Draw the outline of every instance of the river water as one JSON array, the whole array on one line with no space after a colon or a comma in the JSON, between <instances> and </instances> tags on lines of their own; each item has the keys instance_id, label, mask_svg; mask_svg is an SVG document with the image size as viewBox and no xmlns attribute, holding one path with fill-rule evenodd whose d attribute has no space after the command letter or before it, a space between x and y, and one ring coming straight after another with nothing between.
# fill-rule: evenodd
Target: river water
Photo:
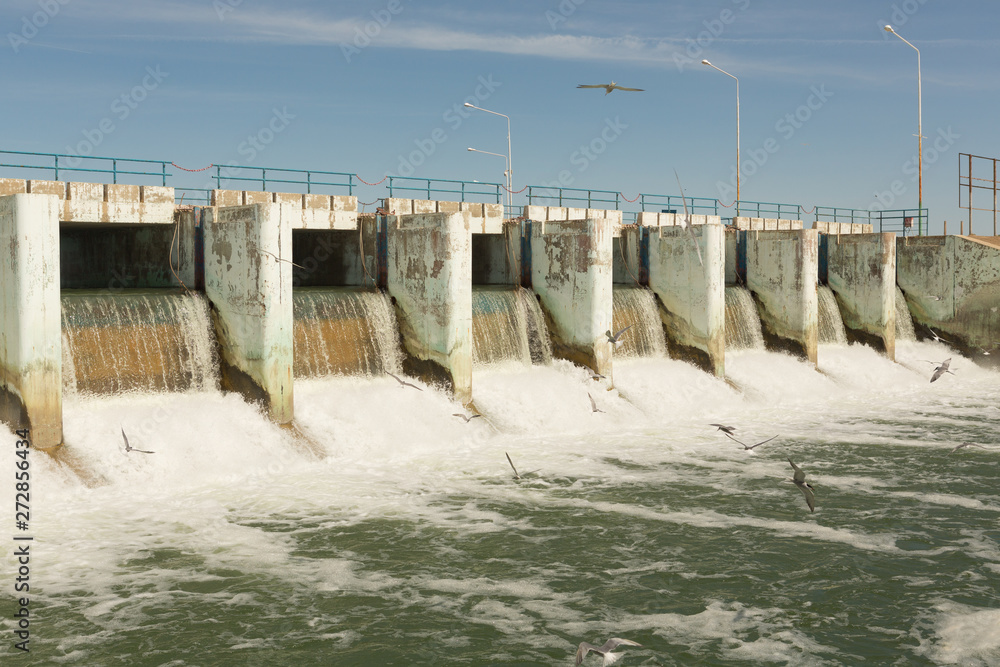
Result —
<instances>
[{"instance_id":1,"label":"river water","mask_svg":"<svg viewBox=\"0 0 1000 667\"><path fill-rule=\"evenodd\" d=\"M88 481L32 452L31 655L16 661L11 614L4 611L0 663L50 665L571 665L578 642L624 637L643 645L623 648L621 665L1000 665L1000 377L935 344L901 341L896 365L863 346L821 345L819 369L785 355L751 349L727 354L731 386L676 360L638 358L616 362L613 391L565 361L476 373L473 392L485 418L464 422L444 392L402 388L391 378L342 377L296 381L297 433L278 428L236 396L213 391L65 398L65 437ZM811 514L789 476L791 457L815 487L818 508ZM8 536L0 582L7 610L13 610L13 543ZM733 424L744 443L777 437L749 454L709 424ZM0 465L12 471L15 435L0 426ZM955 373L930 384L931 363L949 356ZM8 481L1 518L13 526L13 481ZM119 429L127 430L132 445L156 454L124 453ZM993 448L948 453L963 440ZM514 481L505 451L521 472L538 471ZM603 412L591 412L588 392Z\"/></svg>"}]
</instances>

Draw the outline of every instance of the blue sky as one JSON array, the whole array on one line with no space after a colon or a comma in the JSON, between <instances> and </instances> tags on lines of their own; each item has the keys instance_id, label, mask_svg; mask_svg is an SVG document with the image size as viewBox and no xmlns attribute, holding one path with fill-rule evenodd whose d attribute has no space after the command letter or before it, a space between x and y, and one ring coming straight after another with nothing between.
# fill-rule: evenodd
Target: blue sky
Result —
<instances>
[{"instance_id":1,"label":"blue sky","mask_svg":"<svg viewBox=\"0 0 1000 667\"><path fill-rule=\"evenodd\" d=\"M879 26L890 23L922 52L925 203L935 232L946 219L953 234L967 213L959 208L958 153L1000 157L996 117L1000 102L998 15L995 3L930 0L845 0L833 3L754 0L660 1L546 0L477 3L452 0L367 0L348 2L248 0L5 0L0 8L4 150L91 154L171 161L191 169L215 163L350 172L372 182L388 175L501 182L504 159L467 152L468 147L506 154L506 120L462 107L466 99L511 117L514 188L555 183L624 193L678 194L675 169L688 195L732 202L736 144L735 81L699 63L703 57L740 78L743 200L857 208L916 208L917 53ZM575 86L613 81L645 92L578 90ZM992 213L975 213L974 232L992 233ZM386 195L381 186L357 191L362 202Z\"/></svg>"}]
</instances>

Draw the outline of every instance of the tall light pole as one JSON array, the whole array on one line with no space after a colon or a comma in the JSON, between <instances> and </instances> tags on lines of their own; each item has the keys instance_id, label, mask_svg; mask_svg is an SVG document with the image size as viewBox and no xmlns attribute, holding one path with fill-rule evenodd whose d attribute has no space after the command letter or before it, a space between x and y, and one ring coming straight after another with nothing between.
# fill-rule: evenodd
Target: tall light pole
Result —
<instances>
[{"instance_id":1,"label":"tall light pole","mask_svg":"<svg viewBox=\"0 0 1000 667\"><path fill-rule=\"evenodd\" d=\"M917 51L918 77L918 187L918 235L922 235L923 218L922 213L922 134L922 101L921 78L920 50L911 43L894 31L891 25L885 25L884 30L897 36L905 43L913 48Z\"/></svg>"},{"instance_id":2,"label":"tall light pole","mask_svg":"<svg viewBox=\"0 0 1000 667\"><path fill-rule=\"evenodd\" d=\"M509 116L493 111L476 106L467 102L463 106L475 109L506 118L508 131L507 134L508 145L507 160L508 166L507 173L508 207L513 214L512 194L513 183L512 176L511 141L510 126L510 120Z\"/></svg>"},{"instance_id":3,"label":"tall light pole","mask_svg":"<svg viewBox=\"0 0 1000 667\"><path fill-rule=\"evenodd\" d=\"M713 68L732 78L736 81L736 109L737 131L736 172L736 186L737 190L736 197L736 215L739 216L739 202L741 198L740 185L740 175L741 171L740 156L740 114L739 91L739 81L737 77L714 65L706 59L701 63Z\"/></svg>"},{"instance_id":4,"label":"tall light pole","mask_svg":"<svg viewBox=\"0 0 1000 667\"><path fill-rule=\"evenodd\" d=\"M504 173L506 186L510 190L510 183L509 176L510 172L509 165L509 159L507 155L477 149L469 147L466 151L477 152L497 156L505 159L506 169ZM508 199L510 195L508 191Z\"/></svg>"}]
</instances>

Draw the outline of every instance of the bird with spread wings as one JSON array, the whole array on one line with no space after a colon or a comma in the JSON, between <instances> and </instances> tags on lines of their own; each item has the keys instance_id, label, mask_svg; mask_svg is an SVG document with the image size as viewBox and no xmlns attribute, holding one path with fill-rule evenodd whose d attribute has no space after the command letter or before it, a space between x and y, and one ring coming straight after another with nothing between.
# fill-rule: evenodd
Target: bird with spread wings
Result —
<instances>
[{"instance_id":1,"label":"bird with spread wings","mask_svg":"<svg viewBox=\"0 0 1000 667\"><path fill-rule=\"evenodd\" d=\"M582 84L577 86L578 89L585 88L604 89L606 95L615 90L638 92L643 92L645 89L632 88L620 86L615 82L613 81L609 84L598 84L592 85Z\"/></svg>"}]
</instances>

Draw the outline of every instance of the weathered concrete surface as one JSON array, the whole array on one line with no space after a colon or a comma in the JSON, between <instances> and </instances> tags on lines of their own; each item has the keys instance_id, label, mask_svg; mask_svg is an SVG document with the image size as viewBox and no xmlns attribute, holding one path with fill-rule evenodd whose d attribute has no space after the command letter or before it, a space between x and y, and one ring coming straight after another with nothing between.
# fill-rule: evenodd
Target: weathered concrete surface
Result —
<instances>
[{"instance_id":1,"label":"weathered concrete surface","mask_svg":"<svg viewBox=\"0 0 1000 667\"><path fill-rule=\"evenodd\" d=\"M612 349L604 335L612 326L613 304L613 244L614 220L609 218L589 218L584 220L533 222L531 226L532 284L547 316L555 355L590 367L608 378L612 378Z\"/></svg>"},{"instance_id":2,"label":"weathered concrete surface","mask_svg":"<svg viewBox=\"0 0 1000 667\"><path fill-rule=\"evenodd\" d=\"M62 444L62 360L59 249L59 199L55 195L15 194L0 198L0 335L0 418L14 429L30 428L32 445L42 448L53 447Z\"/></svg>"},{"instance_id":3,"label":"weathered concrete surface","mask_svg":"<svg viewBox=\"0 0 1000 667\"><path fill-rule=\"evenodd\" d=\"M753 218L740 216L732 219L732 226L739 230L748 231L786 231L799 230L803 229L803 222L802 220Z\"/></svg>"},{"instance_id":4,"label":"weathered concrete surface","mask_svg":"<svg viewBox=\"0 0 1000 667\"><path fill-rule=\"evenodd\" d=\"M715 376L725 377L725 233L721 224L703 224L686 229L678 226L663 226L652 232L649 241L649 286L657 296L660 304L660 314L670 341L671 355L690 360ZM701 263L695 247L696 242L701 254Z\"/></svg>"},{"instance_id":5,"label":"weathered concrete surface","mask_svg":"<svg viewBox=\"0 0 1000 667\"><path fill-rule=\"evenodd\" d=\"M795 230L791 231L750 231L746 236L747 287L753 293L760 313L765 341L770 348L789 351L804 357L815 364L817 360L818 326L818 301L817 286L818 264L818 232L814 230Z\"/></svg>"},{"instance_id":6,"label":"weathered concrete surface","mask_svg":"<svg viewBox=\"0 0 1000 667\"><path fill-rule=\"evenodd\" d=\"M826 240L828 285L835 294L849 340L863 342L883 351L889 359L895 360L895 296L896 274L896 235L891 233L850 234L829 235Z\"/></svg>"},{"instance_id":7,"label":"weathered concrete surface","mask_svg":"<svg viewBox=\"0 0 1000 667\"><path fill-rule=\"evenodd\" d=\"M622 211L616 210L558 207L531 205L526 205L523 209L523 217L527 220L543 222L552 221L563 221L587 219L604 219L609 220L612 227L612 232L615 237L619 236L623 222Z\"/></svg>"},{"instance_id":8,"label":"weathered concrete surface","mask_svg":"<svg viewBox=\"0 0 1000 667\"><path fill-rule=\"evenodd\" d=\"M813 223L813 228L824 234L835 235L858 234L869 234L874 233L874 225L865 223L849 223L817 221Z\"/></svg>"},{"instance_id":9,"label":"weathered concrete surface","mask_svg":"<svg viewBox=\"0 0 1000 667\"><path fill-rule=\"evenodd\" d=\"M499 234L503 232L504 218L503 204L493 203L455 202L398 198L386 198L385 203L385 208L390 215L403 215L429 213L441 213L468 212L470 217L470 229L473 234Z\"/></svg>"},{"instance_id":10,"label":"weathered concrete surface","mask_svg":"<svg viewBox=\"0 0 1000 667\"><path fill-rule=\"evenodd\" d=\"M275 204L259 204L250 206L210 209L205 211L205 292L212 304L213 318L220 347L223 388L240 392L249 400L263 403L271 419L280 424L291 423L293 415L293 341L292 222L298 215L292 206Z\"/></svg>"},{"instance_id":11,"label":"weathered concrete surface","mask_svg":"<svg viewBox=\"0 0 1000 667\"><path fill-rule=\"evenodd\" d=\"M210 201L211 207L222 207L272 203L287 205L290 212L292 229L327 230L356 230L358 218L358 202L356 196L286 193L258 191L212 190Z\"/></svg>"},{"instance_id":12,"label":"weathered concrete surface","mask_svg":"<svg viewBox=\"0 0 1000 667\"><path fill-rule=\"evenodd\" d=\"M395 303L405 350L408 356L405 366L408 374L419 376L430 382L443 382L450 387L456 401L466 404L472 401L472 278L471 215L467 210L453 213L432 213L389 216L387 220L388 269L387 288Z\"/></svg>"},{"instance_id":13,"label":"weathered concrete surface","mask_svg":"<svg viewBox=\"0 0 1000 667\"><path fill-rule=\"evenodd\" d=\"M919 336L928 336L927 327L931 327L976 361L988 365L1000 365L1000 252L1000 237L955 236L901 238L897 240L897 282L904 293ZM991 352L988 357L983 351Z\"/></svg>"},{"instance_id":14,"label":"weathered concrete surface","mask_svg":"<svg viewBox=\"0 0 1000 667\"><path fill-rule=\"evenodd\" d=\"M0 194L22 192L57 196L60 201L59 218L61 222L99 224L172 224L174 220L174 191L172 187L31 180L3 179L0 183Z\"/></svg>"}]
</instances>

